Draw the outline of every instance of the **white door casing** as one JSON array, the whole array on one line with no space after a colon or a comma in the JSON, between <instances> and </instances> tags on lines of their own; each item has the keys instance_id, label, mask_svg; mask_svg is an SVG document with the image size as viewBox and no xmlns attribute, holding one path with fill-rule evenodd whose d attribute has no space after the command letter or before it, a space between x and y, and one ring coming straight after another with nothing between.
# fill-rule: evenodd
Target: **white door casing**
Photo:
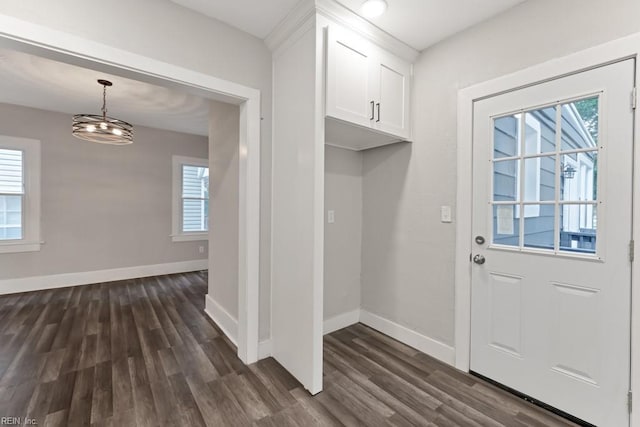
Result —
<instances>
[{"instance_id":1,"label":"white door casing","mask_svg":"<svg viewBox=\"0 0 640 427\"><path fill-rule=\"evenodd\" d=\"M472 243L473 254L485 256L486 264L472 264L471 313L471 370L481 374L596 425L628 425L627 396L629 385L631 266L628 257L628 244L631 234L633 112L628 100L634 81L634 60L628 60L478 101L474 105L473 150L473 236L484 236L485 244ZM540 142L535 136L537 129L524 111L537 110L540 120L548 125L553 118L569 128L572 101L598 96L600 128L596 145L561 154L563 133L557 131L554 149L539 156ZM569 158L593 157L597 149L597 197L581 203L563 204L561 186L569 180L561 176ZM581 222L582 227L562 236L583 236L589 227L596 228L596 254L577 253L573 243L562 242L559 231L567 223L560 218L578 210L584 215L597 211L597 220ZM494 160L494 142L497 133L502 131L496 123L511 126L521 139L521 152L508 161ZM527 204L493 197L494 167L498 183L507 170L522 174L516 197L543 200L539 203ZM552 237L545 249L526 223L538 220L543 211L552 217ZM552 200L528 188L533 181L538 188L544 180L553 182ZM525 145L532 147L538 154L525 150ZM593 185L592 181L583 178L584 185ZM511 233L512 240L500 240ZM550 169L556 173L549 181ZM545 170L541 164L553 165ZM583 179L578 169L576 178Z\"/></svg>"},{"instance_id":2,"label":"white door casing","mask_svg":"<svg viewBox=\"0 0 640 427\"><path fill-rule=\"evenodd\" d=\"M184 88L203 97L239 105L240 110L239 167L239 210L238 325L238 356L246 365L258 361L259 320L258 313L259 308L260 218L260 139L261 95L259 90L110 46L79 36L55 30L15 18L8 15L0 14L0 46L27 52L55 60L83 67L92 68L116 75L160 85L166 84Z\"/></svg>"}]
</instances>

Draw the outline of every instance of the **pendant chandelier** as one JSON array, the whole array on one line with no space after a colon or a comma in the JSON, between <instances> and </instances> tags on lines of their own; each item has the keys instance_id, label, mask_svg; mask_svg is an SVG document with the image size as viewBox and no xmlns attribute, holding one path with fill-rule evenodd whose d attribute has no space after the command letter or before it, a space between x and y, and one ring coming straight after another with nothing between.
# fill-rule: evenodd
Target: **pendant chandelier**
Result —
<instances>
[{"instance_id":1,"label":"pendant chandelier","mask_svg":"<svg viewBox=\"0 0 640 427\"><path fill-rule=\"evenodd\" d=\"M103 86L103 96L102 115L78 114L73 116L73 123L72 134L76 137L88 141L105 144L120 145L132 144L133 140L133 126L126 122L113 118L107 116L106 99L106 88L113 85L110 81L100 79L96 81Z\"/></svg>"}]
</instances>

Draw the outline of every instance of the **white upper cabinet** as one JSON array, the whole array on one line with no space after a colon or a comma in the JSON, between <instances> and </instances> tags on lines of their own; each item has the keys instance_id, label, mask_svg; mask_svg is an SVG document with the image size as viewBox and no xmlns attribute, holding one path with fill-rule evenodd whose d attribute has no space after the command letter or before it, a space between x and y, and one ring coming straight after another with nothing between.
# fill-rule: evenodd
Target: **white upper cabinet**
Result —
<instances>
[{"instance_id":1,"label":"white upper cabinet","mask_svg":"<svg viewBox=\"0 0 640 427\"><path fill-rule=\"evenodd\" d=\"M389 136L389 143L410 139L409 111L410 105L411 64L378 47L369 41L337 26L331 26L328 30L326 116L363 127Z\"/></svg>"},{"instance_id":2,"label":"white upper cabinet","mask_svg":"<svg viewBox=\"0 0 640 427\"><path fill-rule=\"evenodd\" d=\"M369 127L373 120L375 102L372 94L375 90L375 71L371 65L375 61L373 45L364 39L353 36L347 31L333 27L328 31L327 89L327 115L353 123Z\"/></svg>"},{"instance_id":3,"label":"white upper cabinet","mask_svg":"<svg viewBox=\"0 0 640 427\"><path fill-rule=\"evenodd\" d=\"M375 76L373 80L376 87L377 100L376 105L376 117L374 123L375 129L406 139L410 138L409 118L411 65L404 61L384 51L380 51L376 61L373 65L375 70Z\"/></svg>"}]
</instances>

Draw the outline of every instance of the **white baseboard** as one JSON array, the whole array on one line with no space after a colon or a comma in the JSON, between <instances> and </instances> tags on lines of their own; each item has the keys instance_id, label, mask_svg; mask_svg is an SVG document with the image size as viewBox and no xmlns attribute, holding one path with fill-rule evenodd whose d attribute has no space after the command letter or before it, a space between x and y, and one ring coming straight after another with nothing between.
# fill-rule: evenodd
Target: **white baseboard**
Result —
<instances>
[{"instance_id":1,"label":"white baseboard","mask_svg":"<svg viewBox=\"0 0 640 427\"><path fill-rule=\"evenodd\" d=\"M216 324L229 339L233 344L237 346L238 326L238 321L230 314L217 302L207 293L205 300L205 312Z\"/></svg>"},{"instance_id":2,"label":"white baseboard","mask_svg":"<svg viewBox=\"0 0 640 427\"><path fill-rule=\"evenodd\" d=\"M36 276L21 278L0 280L0 295L66 287L108 282L161 275L203 270L208 269L208 259L198 260L120 268L103 270L57 274L44 276Z\"/></svg>"},{"instance_id":3,"label":"white baseboard","mask_svg":"<svg viewBox=\"0 0 640 427\"><path fill-rule=\"evenodd\" d=\"M360 310L360 322L368 326L424 353L452 366L454 366L455 358L455 352L454 348L441 342L421 334L401 325L369 312L365 310Z\"/></svg>"},{"instance_id":4,"label":"white baseboard","mask_svg":"<svg viewBox=\"0 0 640 427\"><path fill-rule=\"evenodd\" d=\"M357 323L359 323L360 309L341 314L325 320L323 324L323 332L325 335L335 331ZM258 353L258 359L260 360L272 356L272 344L270 338L259 342Z\"/></svg>"},{"instance_id":5,"label":"white baseboard","mask_svg":"<svg viewBox=\"0 0 640 427\"><path fill-rule=\"evenodd\" d=\"M343 328L350 326L359 322L360 320L360 309L341 314L328 319L324 320L323 325L323 334L328 334Z\"/></svg>"},{"instance_id":6,"label":"white baseboard","mask_svg":"<svg viewBox=\"0 0 640 427\"><path fill-rule=\"evenodd\" d=\"M455 357L455 353L454 348L387 319L364 310L360 309L345 313L325 320L323 324L323 330L325 335L360 322L394 339L452 366L454 365ZM272 356L272 344L270 339L259 342L258 356L259 360Z\"/></svg>"}]
</instances>

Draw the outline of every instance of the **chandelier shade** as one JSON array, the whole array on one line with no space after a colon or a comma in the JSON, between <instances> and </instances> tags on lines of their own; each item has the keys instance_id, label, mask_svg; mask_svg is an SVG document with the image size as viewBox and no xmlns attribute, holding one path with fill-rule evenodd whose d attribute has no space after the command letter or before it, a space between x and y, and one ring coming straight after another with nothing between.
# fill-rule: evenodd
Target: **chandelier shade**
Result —
<instances>
[{"instance_id":1,"label":"chandelier shade","mask_svg":"<svg viewBox=\"0 0 640 427\"><path fill-rule=\"evenodd\" d=\"M99 84L103 85L103 98L102 115L86 114L77 114L73 116L72 134L77 138L92 142L105 144L118 145L125 145L133 143L133 127L130 123L107 116L106 101L106 90L107 86L112 86L111 82L104 80L98 80Z\"/></svg>"}]
</instances>

